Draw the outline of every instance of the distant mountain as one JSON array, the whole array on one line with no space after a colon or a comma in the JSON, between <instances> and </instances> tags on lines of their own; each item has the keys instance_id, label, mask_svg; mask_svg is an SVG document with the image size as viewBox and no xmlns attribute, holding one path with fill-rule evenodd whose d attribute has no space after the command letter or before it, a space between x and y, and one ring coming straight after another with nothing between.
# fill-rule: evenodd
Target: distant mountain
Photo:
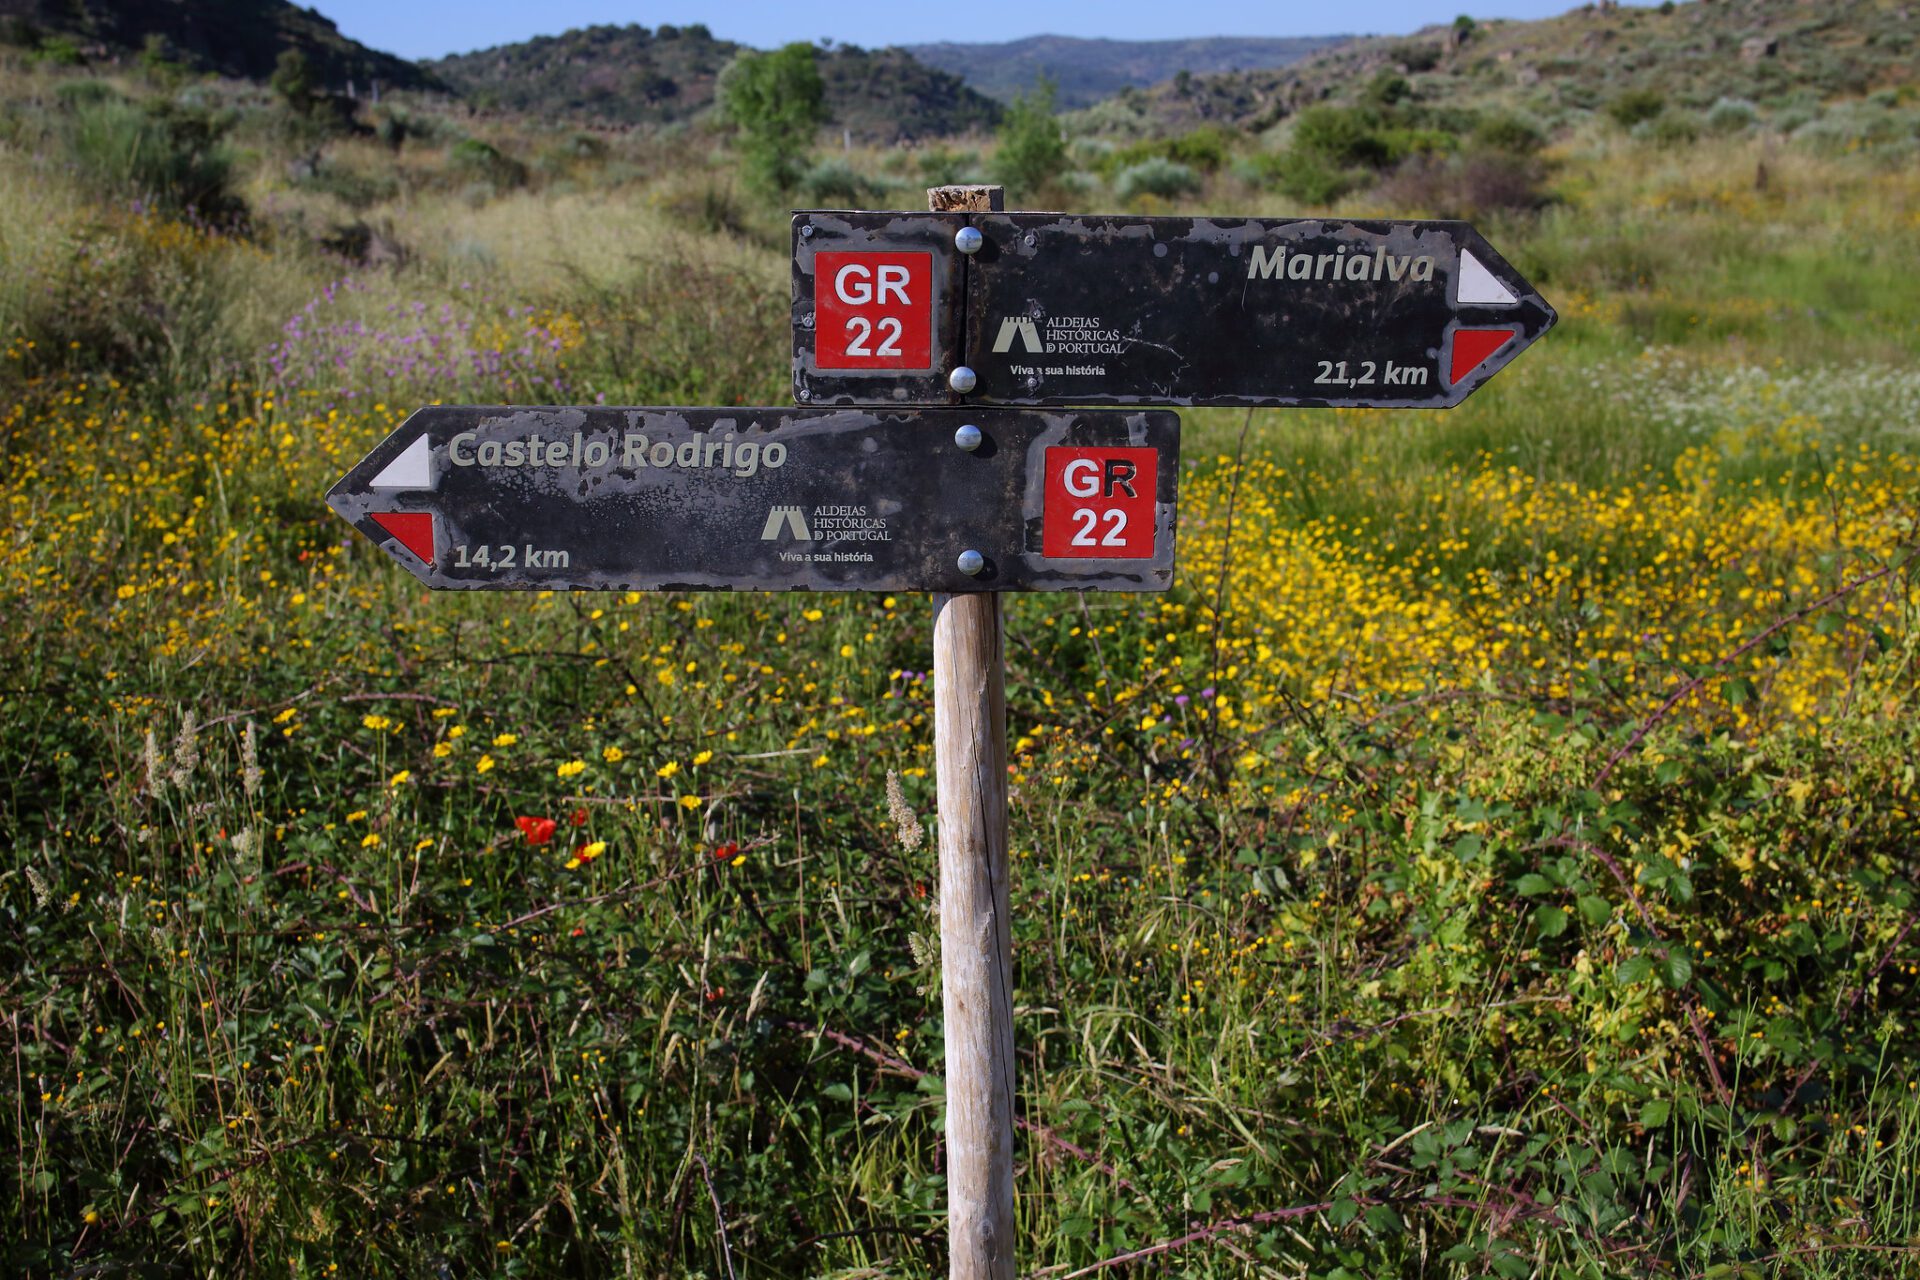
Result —
<instances>
[{"instance_id":1,"label":"distant mountain","mask_svg":"<svg viewBox=\"0 0 1920 1280\"><path fill-rule=\"evenodd\" d=\"M613 124L655 124L686 120L711 107L718 73L746 46L714 37L704 24L658 27L601 25L432 61L425 65L476 106ZM926 66L898 48L874 51L843 45L819 51L819 63L833 125L866 140L886 142L955 133L994 124L1000 107L951 75Z\"/></svg>"},{"instance_id":2,"label":"distant mountain","mask_svg":"<svg viewBox=\"0 0 1920 1280\"><path fill-rule=\"evenodd\" d=\"M1132 41L1042 35L1003 43L938 43L907 46L907 51L921 62L957 76L986 95L1004 102L1029 89L1044 74L1058 85L1058 105L1068 109L1088 106L1129 87L1142 88L1187 72L1193 75L1279 68L1345 41L1349 37L1213 37L1178 40Z\"/></svg>"},{"instance_id":3,"label":"distant mountain","mask_svg":"<svg viewBox=\"0 0 1920 1280\"><path fill-rule=\"evenodd\" d=\"M50 39L66 42L86 57L101 60L128 56L142 51L156 37L163 54L198 69L241 79L263 80L271 75L283 49L301 50L322 87L338 91L352 84L363 93L377 83L384 88L440 89L434 77L417 64L369 48L340 34L334 23L315 10L275 0L0 0L0 37L14 44L43 45Z\"/></svg>"}]
</instances>

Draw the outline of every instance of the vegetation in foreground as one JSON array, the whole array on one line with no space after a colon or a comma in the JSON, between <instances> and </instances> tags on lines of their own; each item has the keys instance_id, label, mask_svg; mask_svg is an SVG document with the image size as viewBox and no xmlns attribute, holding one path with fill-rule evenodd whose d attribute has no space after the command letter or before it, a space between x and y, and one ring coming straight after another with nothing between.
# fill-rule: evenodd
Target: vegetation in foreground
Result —
<instances>
[{"instance_id":1,"label":"vegetation in foreground","mask_svg":"<svg viewBox=\"0 0 1920 1280\"><path fill-rule=\"evenodd\" d=\"M8 442L0 891L12 1073L4 1253L15 1274L918 1276L941 1267L944 1205L926 606L911 596L429 596L324 511L324 486L420 402L754 403L785 394L784 211L731 186L732 160L697 137L464 136L424 109L356 140L293 104L181 98L38 70L14 78L0 161L0 429ZM1563 310L1562 328L1455 412L1189 414L1177 588L1165 595L1011 600L1021 1257L1031 1275L1914 1275L1920 1126L1916 1062L1914 567L1920 190L1895 141L1838 149L1760 129L1698 145L1598 120L1537 149L1546 201L1486 228ZM1134 207L1286 211L1231 162ZM925 154L857 152L843 170L868 190L907 190ZM1426 211L1409 189L1366 183L1340 212Z\"/></svg>"}]
</instances>

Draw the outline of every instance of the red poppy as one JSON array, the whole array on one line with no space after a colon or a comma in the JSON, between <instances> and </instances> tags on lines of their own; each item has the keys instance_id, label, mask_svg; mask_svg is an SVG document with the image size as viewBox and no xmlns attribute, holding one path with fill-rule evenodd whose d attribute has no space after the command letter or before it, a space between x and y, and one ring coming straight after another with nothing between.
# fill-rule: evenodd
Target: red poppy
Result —
<instances>
[{"instance_id":1,"label":"red poppy","mask_svg":"<svg viewBox=\"0 0 1920 1280\"><path fill-rule=\"evenodd\" d=\"M739 845L734 842L728 842L715 847L712 855L715 860L729 860L739 854Z\"/></svg>"},{"instance_id":2,"label":"red poppy","mask_svg":"<svg viewBox=\"0 0 1920 1280\"><path fill-rule=\"evenodd\" d=\"M515 818L515 824L525 836L530 845L543 845L549 842L554 835L557 825L553 819L523 815Z\"/></svg>"},{"instance_id":3,"label":"red poppy","mask_svg":"<svg viewBox=\"0 0 1920 1280\"><path fill-rule=\"evenodd\" d=\"M572 826L577 827L583 826L587 823L589 815L587 810L583 807L574 810L569 816L569 821Z\"/></svg>"}]
</instances>

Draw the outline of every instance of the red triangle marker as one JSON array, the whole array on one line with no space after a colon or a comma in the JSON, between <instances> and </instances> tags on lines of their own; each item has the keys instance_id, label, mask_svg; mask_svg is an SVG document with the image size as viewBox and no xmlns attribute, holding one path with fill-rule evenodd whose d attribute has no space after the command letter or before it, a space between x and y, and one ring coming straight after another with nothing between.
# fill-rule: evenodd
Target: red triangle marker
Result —
<instances>
[{"instance_id":1,"label":"red triangle marker","mask_svg":"<svg viewBox=\"0 0 1920 1280\"><path fill-rule=\"evenodd\" d=\"M1456 385L1475 371L1504 344L1516 336L1518 330L1511 328L1485 329L1462 329L1455 330L1450 365L1450 385Z\"/></svg>"},{"instance_id":2,"label":"red triangle marker","mask_svg":"<svg viewBox=\"0 0 1920 1280\"><path fill-rule=\"evenodd\" d=\"M434 564L434 516L429 513L391 513L372 513L372 519L428 565Z\"/></svg>"}]
</instances>

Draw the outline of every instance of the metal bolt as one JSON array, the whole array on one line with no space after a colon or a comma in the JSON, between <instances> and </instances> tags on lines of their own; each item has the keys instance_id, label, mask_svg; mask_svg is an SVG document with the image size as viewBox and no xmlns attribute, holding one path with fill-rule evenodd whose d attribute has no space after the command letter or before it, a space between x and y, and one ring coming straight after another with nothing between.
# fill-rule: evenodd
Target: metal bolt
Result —
<instances>
[{"instance_id":1,"label":"metal bolt","mask_svg":"<svg viewBox=\"0 0 1920 1280\"><path fill-rule=\"evenodd\" d=\"M1024 238L1024 243L1025 247L1032 248L1036 246L1036 236L1029 232Z\"/></svg>"},{"instance_id":2,"label":"metal bolt","mask_svg":"<svg viewBox=\"0 0 1920 1280\"><path fill-rule=\"evenodd\" d=\"M963 451L971 452L979 448L983 440L983 434L975 424L964 424L957 429L954 436L954 444Z\"/></svg>"},{"instance_id":3,"label":"metal bolt","mask_svg":"<svg viewBox=\"0 0 1920 1280\"><path fill-rule=\"evenodd\" d=\"M968 549L961 553L957 561L957 566L961 572L969 576L976 576L982 572L987 564L985 558L978 550Z\"/></svg>"},{"instance_id":4,"label":"metal bolt","mask_svg":"<svg viewBox=\"0 0 1920 1280\"><path fill-rule=\"evenodd\" d=\"M803 238L809 238L814 235L815 231L814 225L810 224L803 224L799 232Z\"/></svg>"},{"instance_id":5,"label":"metal bolt","mask_svg":"<svg viewBox=\"0 0 1920 1280\"><path fill-rule=\"evenodd\" d=\"M811 399L811 391L805 387L801 387L796 392L797 399L804 401Z\"/></svg>"},{"instance_id":6,"label":"metal bolt","mask_svg":"<svg viewBox=\"0 0 1920 1280\"><path fill-rule=\"evenodd\" d=\"M951 389L955 392L963 395L969 393L976 387L978 379L976 374L970 367L960 366L950 372L948 381Z\"/></svg>"},{"instance_id":7,"label":"metal bolt","mask_svg":"<svg viewBox=\"0 0 1920 1280\"><path fill-rule=\"evenodd\" d=\"M979 251L984 242L984 237L978 229L970 226L964 226L956 232L954 239L956 250L965 255L971 255Z\"/></svg>"}]
</instances>

